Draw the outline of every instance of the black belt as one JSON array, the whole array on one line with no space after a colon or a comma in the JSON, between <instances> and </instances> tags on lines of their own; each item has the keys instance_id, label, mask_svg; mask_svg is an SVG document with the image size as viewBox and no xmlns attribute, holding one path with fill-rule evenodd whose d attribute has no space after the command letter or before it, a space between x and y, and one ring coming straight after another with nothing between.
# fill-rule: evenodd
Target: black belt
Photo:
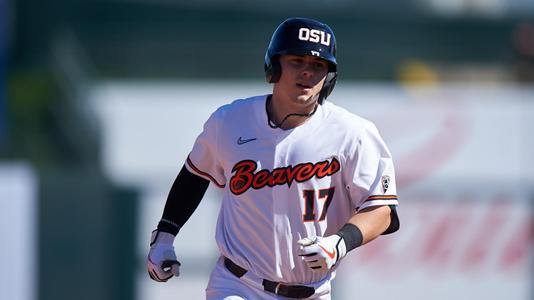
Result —
<instances>
[{"instance_id":1,"label":"black belt","mask_svg":"<svg viewBox=\"0 0 534 300\"><path fill-rule=\"evenodd\" d=\"M264 278L262 284L265 290L278 295L290 298L295 298L300 299L307 298L314 294L315 290L313 287L297 285L286 285L281 283L275 282L265 279ZM246 274L247 270L241 267L233 262L229 259L225 257L224 260L224 264L229 271L233 274L239 278Z\"/></svg>"}]
</instances>

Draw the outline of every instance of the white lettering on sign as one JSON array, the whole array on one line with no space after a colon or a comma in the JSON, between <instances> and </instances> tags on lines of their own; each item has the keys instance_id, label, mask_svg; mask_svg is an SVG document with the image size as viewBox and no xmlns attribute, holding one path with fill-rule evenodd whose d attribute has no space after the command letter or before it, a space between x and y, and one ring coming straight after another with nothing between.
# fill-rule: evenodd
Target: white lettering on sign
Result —
<instances>
[{"instance_id":1,"label":"white lettering on sign","mask_svg":"<svg viewBox=\"0 0 534 300\"><path fill-rule=\"evenodd\" d=\"M326 46L330 45L331 34L315 29L304 28L300 28L299 31L299 37L298 35L299 40L307 41L316 43L320 43Z\"/></svg>"}]
</instances>

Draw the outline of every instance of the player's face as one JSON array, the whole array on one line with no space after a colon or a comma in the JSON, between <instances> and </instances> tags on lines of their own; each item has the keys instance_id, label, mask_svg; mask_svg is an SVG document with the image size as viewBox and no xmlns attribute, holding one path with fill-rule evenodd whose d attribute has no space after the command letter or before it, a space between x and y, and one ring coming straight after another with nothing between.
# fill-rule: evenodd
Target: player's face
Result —
<instances>
[{"instance_id":1,"label":"player's face","mask_svg":"<svg viewBox=\"0 0 534 300\"><path fill-rule=\"evenodd\" d=\"M316 95L318 95L323 86L324 81L328 71L328 62L318 57L306 55L302 56L292 55L284 55L280 57L281 70L282 70L280 79L274 88L294 102L302 104L306 104L317 99Z\"/></svg>"}]
</instances>

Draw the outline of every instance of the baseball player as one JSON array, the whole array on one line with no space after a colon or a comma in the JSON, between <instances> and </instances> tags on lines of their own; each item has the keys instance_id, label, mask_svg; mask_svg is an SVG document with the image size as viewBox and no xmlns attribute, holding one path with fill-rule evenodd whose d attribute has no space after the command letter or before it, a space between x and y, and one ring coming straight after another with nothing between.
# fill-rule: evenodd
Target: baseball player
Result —
<instances>
[{"instance_id":1,"label":"baseball player","mask_svg":"<svg viewBox=\"0 0 534 300\"><path fill-rule=\"evenodd\" d=\"M342 259L352 250L371 241L380 235L395 232L399 226L394 168L391 155L374 124L325 100L334 88L337 75L336 42L333 31L325 24L312 19L290 18L281 23L274 33L265 56L265 73L268 82L273 83L272 94L240 99L217 109L206 122L171 189L159 224L152 234L147 262L150 278L162 282L179 275L179 266L173 246L174 238L199 204L210 182L224 191L216 229L216 240L221 256L212 272L206 291L206 299L330 299L331 282Z\"/></svg>"}]
</instances>

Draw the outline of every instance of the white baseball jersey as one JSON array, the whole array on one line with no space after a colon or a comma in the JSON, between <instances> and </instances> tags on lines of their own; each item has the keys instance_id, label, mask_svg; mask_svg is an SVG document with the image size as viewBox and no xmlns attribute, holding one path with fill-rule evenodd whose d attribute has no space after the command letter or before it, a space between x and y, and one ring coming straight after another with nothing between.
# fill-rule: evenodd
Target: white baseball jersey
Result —
<instances>
[{"instance_id":1,"label":"white baseball jersey","mask_svg":"<svg viewBox=\"0 0 534 300\"><path fill-rule=\"evenodd\" d=\"M258 276L272 281L293 284L304 284L317 282L331 275L332 269L321 272L312 271L297 254L299 239L309 236L324 236L335 234L357 210L376 205L398 205L397 201L394 168L391 155L373 123L355 115L329 102L324 102L304 124L290 130L274 129L269 126L266 109L266 95L235 101L216 110L205 123L203 132L199 135L186 163L188 170L211 181L225 190L216 228L216 240L221 254Z\"/></svg>"}]
</instances>

